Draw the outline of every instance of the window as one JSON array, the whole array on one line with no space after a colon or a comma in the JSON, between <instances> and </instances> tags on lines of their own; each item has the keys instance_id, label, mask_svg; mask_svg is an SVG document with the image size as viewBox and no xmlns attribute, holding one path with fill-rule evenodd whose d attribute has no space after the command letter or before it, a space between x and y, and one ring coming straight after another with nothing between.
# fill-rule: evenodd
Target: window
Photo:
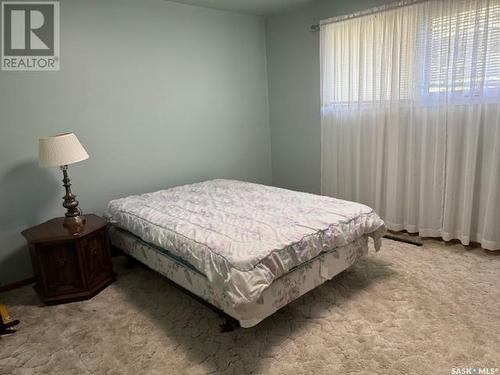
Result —
<instances>
[{"instance_id":1,"label":"window","mask_svg":"<svg viewBox=\"0 0 500 375\"><path fill-rule=\"evenodd\" d=\"M331 106L388 105L410 103L434 103L456 101L480 100L484 98L500 100L500 0L435 0L412 3L380 12L322 25L321 31L322 77L322 104L324 108Z\"/></svg>"},{"instance_id":2,"label":"window","mask_svg":"<svg viewBox=\"0 0 500 375\"><path fill-rule=\"evenodd\" d=\"M428 70L426 76L428 77L426 89L429 94L458 93L472 96L498 89L500 82L500 5L495 5L488 7L432 18L428 54L429 58L425 65Z\"/></svg>"}]
</instances>

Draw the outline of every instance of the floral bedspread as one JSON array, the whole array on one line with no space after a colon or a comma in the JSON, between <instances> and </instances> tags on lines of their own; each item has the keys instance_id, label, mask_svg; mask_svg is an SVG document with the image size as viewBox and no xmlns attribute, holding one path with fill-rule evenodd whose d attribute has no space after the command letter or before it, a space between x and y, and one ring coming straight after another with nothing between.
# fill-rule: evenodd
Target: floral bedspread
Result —
<instances>
[{"instance_id":1,"label":"floral bedspread","mask_svg":"<svg viewBox=\"0 0 500 375\"><path fill-rule=\"evenodd\" d=\"M234 180L212 180L204 182L181 186L146 194L132 196L111 201L106 209L105 216L113 224L132 233L144 241L168 250L172 254L181 258L194 267L218 287L226 291L226 296L234 306L257 301L265 289L276 279L320 254L348 244L366 236L373 237L377 251L380 246L380 239L385 231L385 224L372 209L362 204L316 195Z\"/></svg>"}]
</instances>

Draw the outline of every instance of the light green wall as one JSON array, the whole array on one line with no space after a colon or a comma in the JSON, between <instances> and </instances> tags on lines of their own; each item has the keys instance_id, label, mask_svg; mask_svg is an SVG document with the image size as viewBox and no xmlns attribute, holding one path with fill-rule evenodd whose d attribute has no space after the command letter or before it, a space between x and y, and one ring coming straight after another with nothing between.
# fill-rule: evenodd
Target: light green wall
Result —
<instances>
[{"instance_id":1,"label":"light green wall","mask_svg":"<svg viewBox=\"0 0 500 375\"><path fill-rule=\"evenodd\" d=\"M268 111L264 23L261 18L182 5L161 0L63 0L61 4L61 71L52 73L20 72L0 72L0 283L7 283L31 276L31 266L20 230L63 213L59 170L39 169L37 165L37 141L39 137L64 132L75 132L90 154L89 160L70 167L70 176L83 211L101 214L107 201L113 198L216 177L242 179L271 184L271 159Z\"/></svg>"},{"instance_id":2,"label":"light green wall","mask_svg":"<svg viewBox=\"0 0 500 375\"><path fill-rule=\"evenodd\" d=\"M290 12L278 14L268 18L266 24L271 135L273 173L273 184L277 186L316 193L320 193L321 165L320 82L319 33L310 33L310 26L324 19L380 5L394 0L319 0L308 5Z\"/></svg>"}]
</instances>

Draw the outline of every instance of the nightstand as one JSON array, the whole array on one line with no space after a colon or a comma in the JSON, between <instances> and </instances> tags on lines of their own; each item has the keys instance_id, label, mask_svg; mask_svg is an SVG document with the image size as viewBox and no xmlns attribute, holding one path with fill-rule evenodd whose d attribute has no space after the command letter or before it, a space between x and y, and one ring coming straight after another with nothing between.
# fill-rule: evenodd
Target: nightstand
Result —
<instances>
[{"instance_id":1,"label":"nightstand","mask_svg":"<svg viewBox=\"0 0 500 375\"><path fill-rule=\"evenodd\" d=\"M85 215L86 223L79 233L74 233L62 226L64 218L56 218L22 232L28 243L36 282L35 289L44 303L49 304L54 304L85 300L93 297L114 281L115 277L112 266L107 231L107 221L95 215Z\"/></svg>"}]
</instances>

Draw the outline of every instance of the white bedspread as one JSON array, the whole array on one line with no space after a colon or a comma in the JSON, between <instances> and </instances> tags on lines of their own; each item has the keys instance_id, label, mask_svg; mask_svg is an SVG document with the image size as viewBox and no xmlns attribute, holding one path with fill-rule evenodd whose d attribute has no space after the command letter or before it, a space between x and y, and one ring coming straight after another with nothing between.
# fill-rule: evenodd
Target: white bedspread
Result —
<instances>
[{"instance_id":1,"label":"white bedspread","mask_svg":"<svg viewBox=\"0 0 500 375\"><path fill-rule=\"evenodd\" d=\"M218 287L226 291L225 296L233 306L257 301L264 290L277 278L321 253L350 243L366 236L373 236L377 250L380 245L380 238L385 232L384 222L371 208L357 203L251 183L229 180L213 180L182 186L156 192L128 197L111 201L104 214L111 223L132 233L145 241L165 249L184 260L201 272Z\"/></svg>"}]
</instances>

